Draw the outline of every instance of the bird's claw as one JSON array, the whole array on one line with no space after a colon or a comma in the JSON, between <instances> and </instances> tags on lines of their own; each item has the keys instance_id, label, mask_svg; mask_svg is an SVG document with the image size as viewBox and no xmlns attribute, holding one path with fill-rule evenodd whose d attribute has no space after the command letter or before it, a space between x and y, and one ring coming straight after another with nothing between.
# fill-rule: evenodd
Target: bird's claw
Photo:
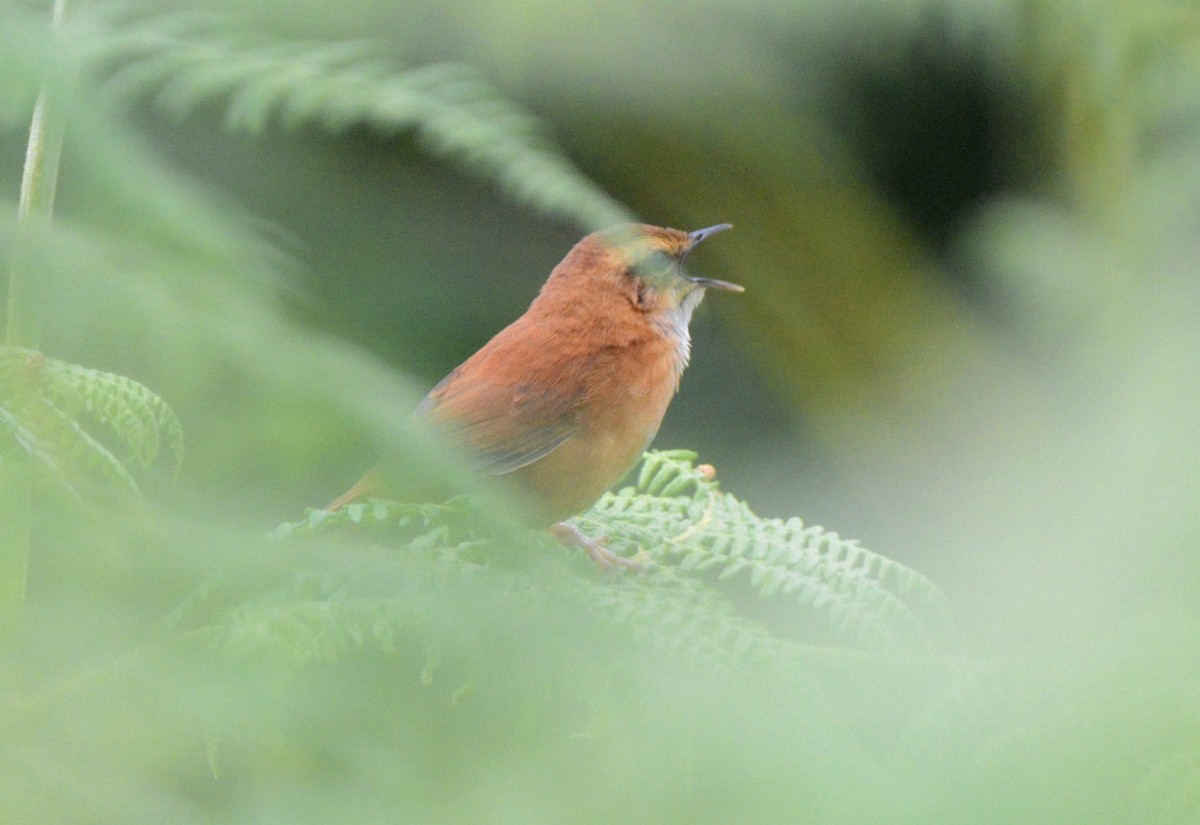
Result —
<instances>
[{"instance_id":1,"label":"bird's claw","mask_svg":"<svg viewBox=\"0 0 1200 825\"><path fill-rule=\"evenodd\" d=\"M593 539L574 526L564 522L551 526L547 531L564 544L575 546L583 550L600 569L607 572L620 568L632 571L640 571L643 565L638 561L618 555L604 545L605 539Z\"/></svg>"}]
</instances>

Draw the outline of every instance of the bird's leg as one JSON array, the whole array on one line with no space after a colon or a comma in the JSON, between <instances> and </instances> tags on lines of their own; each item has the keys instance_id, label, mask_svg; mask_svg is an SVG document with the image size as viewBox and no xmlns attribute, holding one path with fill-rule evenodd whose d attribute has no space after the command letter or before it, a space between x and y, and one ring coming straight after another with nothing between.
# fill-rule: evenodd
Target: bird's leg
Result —
<instances>
[{"instance_id":1,"label":"bird's leg","mask_svg":"<svg viewBox=\"0 0 1200 825\"><path fill-rule=\"evenodd\" d=\"M562 522L547 528L548 532L563 544L575 546L583 550L594 563L604 571L609 571L619 568L637 571L642 569L642 565L632 559L622 557L606 547L599 541L592 539L573 525Z\"/></svg>"}]
</instances>

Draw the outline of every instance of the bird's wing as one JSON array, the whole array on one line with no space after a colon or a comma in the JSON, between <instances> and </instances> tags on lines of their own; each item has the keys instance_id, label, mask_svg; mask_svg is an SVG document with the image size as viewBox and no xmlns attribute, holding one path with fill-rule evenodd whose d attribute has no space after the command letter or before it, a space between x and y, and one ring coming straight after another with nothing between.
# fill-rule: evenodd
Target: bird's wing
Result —
<instances>
[{"instance_id":1,"label":"bird's wing","mask_svg":"<svg viewBox=\"0 0 1200 825\"><path fill-rule=\"evenodd\" d=\"M500 336L441 381L418 406L415 415L445 429L450 437L472 453L477 468L482 474L497 475L513 472L548 455L579 433L579 406L582 393L562 380L562 365L557 363L556 352L531 347L528 333L521 342Z\"/></svg>"}]
</instances>

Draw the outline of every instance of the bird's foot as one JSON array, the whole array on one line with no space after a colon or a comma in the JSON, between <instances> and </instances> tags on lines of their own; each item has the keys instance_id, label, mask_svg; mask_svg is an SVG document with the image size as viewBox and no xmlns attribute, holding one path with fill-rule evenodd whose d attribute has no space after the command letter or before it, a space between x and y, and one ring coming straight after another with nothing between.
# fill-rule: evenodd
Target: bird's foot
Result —
<instances>
[{"instance_id":1,"label":"bird's foot","mask_svg":"<svg viewBox=\"0 0 1200 825\"><path fill-rule=\"evenodd\" d=\"M643 567L638 561L618 555L603 544L603 539L599 540L592 539L574 526L563 522L547 528L549 533L562 543L578 547L583 550L600 569L606 572L621 568L633 571L640 571Z\"/></svg>"}]
</instances>

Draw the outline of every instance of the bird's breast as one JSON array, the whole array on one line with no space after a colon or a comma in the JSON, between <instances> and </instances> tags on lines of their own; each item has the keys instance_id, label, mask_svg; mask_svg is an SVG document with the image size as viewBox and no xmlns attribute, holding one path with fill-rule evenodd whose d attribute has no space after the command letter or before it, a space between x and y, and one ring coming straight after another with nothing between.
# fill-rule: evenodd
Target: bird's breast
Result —
<instances>
[{"instance_id":1,"label":"bird's breast","mask_svg":"<svg viewBox=\"0 0 1200 825\"><path fill-rule=\"evenodd\" d=\"M686 357L675 340L655 332L618 345L611 345L591 354L590 362L573 364L580 369L572 379L579 382L578 434L544 457L514 473L514 479L531 493L543 521L554 523L584 510L629 472L655 435L675 391Z\"/></svg>"}]
</instances>

